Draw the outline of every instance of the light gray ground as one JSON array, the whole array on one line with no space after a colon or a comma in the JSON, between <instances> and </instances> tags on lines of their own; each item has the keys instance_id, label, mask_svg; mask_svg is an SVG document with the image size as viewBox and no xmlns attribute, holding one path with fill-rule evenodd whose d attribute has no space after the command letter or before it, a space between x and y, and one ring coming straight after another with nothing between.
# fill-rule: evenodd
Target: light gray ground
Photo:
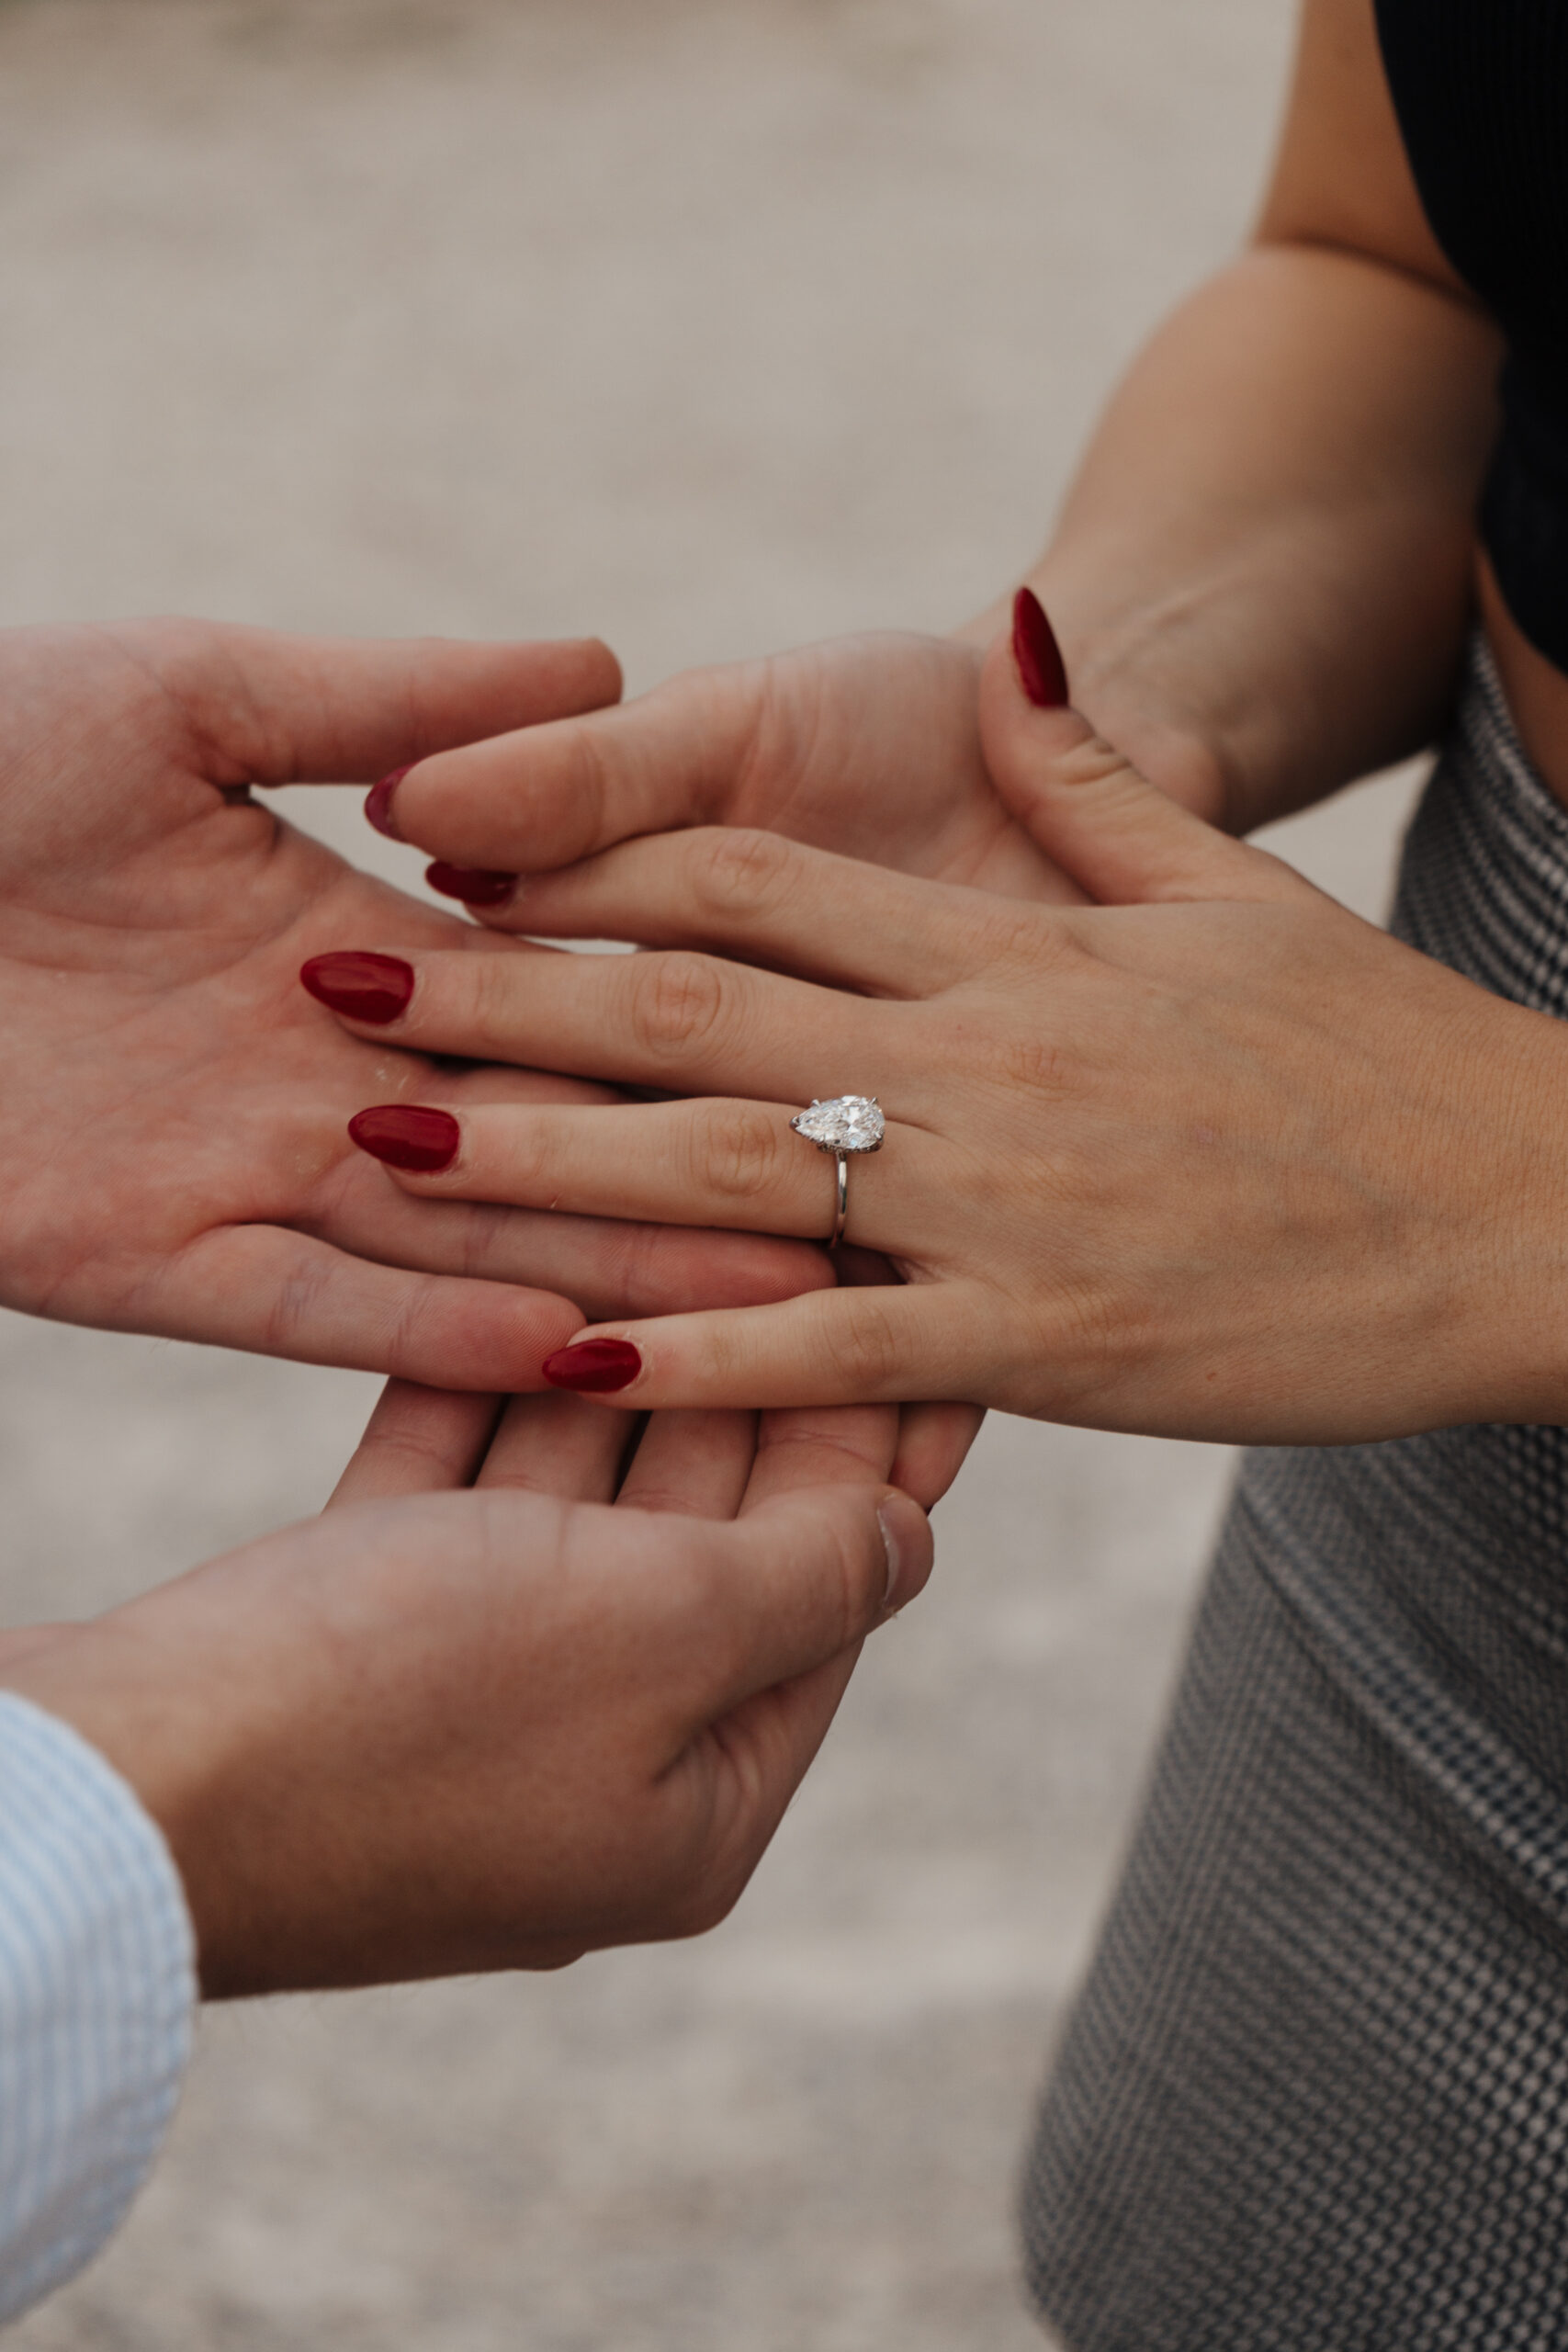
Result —
<instances>
[{"instance_id":1,"label":"light gray ground","mask_svg":"<svg viewBox=\"0 0 1568 2352\"><path fill-rule=\"evenodd\" d=\"M640 686L672 667L869 623L943 627L989 600L1031 555L1097 397L1158 309L1239 235L1270 130L1289 28L1274 0L12 0L0 12L0 620L179 608L350 630L604 631ZM1042 2340L1019 2306L1009 2206L1035 2082L1102 1899L1229 1467L1222 1453L993 1422L942 1517L940 1583L871 1653L820 1764L736 1918L700 1946L602 1957L561 1976L259 2006L211 2016L166 2161L117 2248L13 2339L28 2352L1021 2352ZM6 1614L88 1610L321 1502L372 1397L370 1381L0 1321ZM1290 851L1347 894L1377 904L1408 781L1393 780L1306 821ZM400 874L348 804L294 793L301 816Z\"/></svg>"}]
</instances>

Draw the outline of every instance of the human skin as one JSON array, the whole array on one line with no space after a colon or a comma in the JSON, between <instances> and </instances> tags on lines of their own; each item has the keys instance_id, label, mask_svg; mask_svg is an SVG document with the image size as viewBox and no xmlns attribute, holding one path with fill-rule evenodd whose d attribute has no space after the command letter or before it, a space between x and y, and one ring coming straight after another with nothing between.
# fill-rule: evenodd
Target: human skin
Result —
<instances>
[{"instance_id":1,"label":"human skin","mask_svg":"<svg viewBox=\"0 0 1568 2352\"><path fill-rule=\"evenodd\" d=\"M1116 1036L1133 1070L1156 1058L1165 1129L1101 1085L1145 1189L1131 1205L1106 1152L1078 1153L1082 1220L1063 1238L1057 1144L987 1114L979 1131L1044 1156L1021 1170L1036 1224L1018 1201L1011 1233L1020 1254L988 1289L959 1298L945 1378L976 1380L973 1393L1126 1426L1302 1437L1379 1435L1442 1419L1561 1418L1556 1210L1562 1052L1550 1023L1486 1002L1314 901L1266 868L1213 865L1193 891L1194 852L1137 784L1240 833L1429 740L1453 688L1478 577L1472 512L1495 424L1495 332L1435 247L1416 200L1379 62L1371 0L1309 0L1282 148L1253 246L1155 337L1110 406L1035 578L1063 636L1075 700L1096 732L1099 783L1120 777L1127 804L1175 860L1140 871L1111 892L1130 900L1240 902L1202 922L1055 919L1055 955L1079 921L1130 956L1115 1018L1096 1034L1101 1061ZM503 867L536 832L533 881L480 918L493 927L548 928L539 866L583 856L650 825L758 824L931 872L919 842L940 829L941 792L922 771L917 741L880 736L880 796L862 794L850 744L848 680L816 694L820 654L755 672L743 724L729 715L710 759L704 721L735 687L680 681L626 710L416 766L398 793L397 820L407 836L452 862ZM1068 1290L1055 1318L1017 1329L1032 1246L1058 1273L1092 1242L1094 1199L1145 1208L1161 1193L1189 1208L1213 1186L1213 1161L1189 1149L1193 1128L1207 1130L1201 1075L1130 1018L1159 938L1168 1002L1241 997L1247 929L1263 925L1245 1016L1254 1023L1249 1071L1213 1064L1224 1123L1214 1133L1342 1137L1367 1114L1337 1179L1364 1225L1294 1199L1272 1246L1292 1279L1252 1279L1269 1220L1248 1221L1244 1193L1218 1187L1230 1216L1202 1229L1233 1322L1206 1320L1188 1283L1164 1292L1192 1320L1188 1364L1176 1338L1148 1345L1162 1316L1134 1283ZM893 1069L877 1048L915 1034L930 1040L908 1113L950 1136L974 1093L925 1020L877 1029L886 1018L852 1005L807 1055L773 1066L755 1035L720 1074L726 1053L671 1055L687 1083L804 1100L828 1085L875 1087L894 1113ZM857 1304L862 1336L849 1340L845 1304L784 1311L783 1321L839 1335L839 1359L809 1374L809 1393L935 1373L931 1304L913 1295L937 1227L876 1215L897 1186L895 1150L855 1167L851 1233L881 1242L915 1279L910 1293ZM1083 779L1083 729L1057 716L1015 757L1020 707L988 675L979 747L1011 814L1095 896L1103 848L1063 816ZM1517 643L1480 566L1480 598L1529 748L1560 791L1562 684ZM700 1393L715 1326L614 1327L648 1343L626 1398ZM720 1113L692 1112L679 1148L761 1197L755 1118L720 1147ZM716 1018L763 984L746 973L673 986L654 969L622 987L662 991L664 1024ZM761 922L721 942L752 964L775 960L812 978L846 975L804 922L787 941ZM712 850L693 852L685 909L660 908L661 937L723 930ZM742 1340L723 1326L728 1369L743 1383L785 1376L765 1309ZM1041 1069L1062 1009L1043 996L987 1002L998 1035L1021 1012ZM1385 1315L1390 1238L1425 1261L1405 1281L1399 1314ZM899 748L913 753L917 837L886 781ZM730 880L750 862L755 900L791 895L782 873L763 890L761 852L732 852ZM1323 1386L1297 1385L1298 1347L1325 1342ZM1362 1053L1373 1017L1410 1047L1399 1070L1381 1047ZM968 1166L970 1211L998 1186L993 1159ZM1060 1319L1077 1306L1090 1318L1063 1372ZM857 989L894 986L855 916L866 951ZM1322 1299L1337 1295L1348 1328L1330 1341ZM972 810L976 764L965 757L953 799ZM819 1170L799 1159L787 1182L804 1186ZM792 1001L797 1038L818 1007ZM862 842L846 840L843 804L857 813ZM803 800L794 772L804 765L814 789Z\"/></svg>"},{"instance_id":2,"label":"human skin","mask_svg":"<svg viewBox=\"0 0 1568 2352\"><path fill-rule=\"evenodd\" d=\"M898 1424L891 1409L763 1419L734 1412L655 1417L623 1477L626 1424L564 1396L502 1401L391 1383L327 1514L221 1558L87 1624L21 1630L0 1639L0 1683L73 1724L128 1779L167 1837L193 1915L203 1992L212 1997L563 1964L592 1948L701 1932L732 1907L826 1733L865 1635L922 1588L931 1559L924 1513L886 1483Z\"/></svg>"},{"instance_id":3,"label":"human skin","mask_svg":"<svg viewBox=\"0 0 1568 2352\"><path fill-rule=\"evenodd\" d=\"M701 823L755 827L915 874L1054 903L1080 896L1010 815L987 774L979 731L978 686L983 648L909 632L875 632L741 663L683 673L626 707L471 746L456 758L425 760L398 784L391 812L400 835L446 860L435 881L454 896L467 871L536 873L567 865L626 837ZM488 889L472 911L494 930L514 927L517 909Z\"/></svg>"},{"instance_id":4,"label":"human skin","mask_svg":"<svg viewBox=\"0 0 1568 2352\"><path fill-rule=\"evenodd\" d=\"M7 1011L0 1053L0 1190L6 1203L0 1299L29 1312L412 1375L441 1385L521 1388L535 1380L541 1344L569 1334L589 1312L786 1294L832 1278L819 1253L776 1241L684 1235L465 1206L412 1216L405 1198L346 1139L345 1121L370 1094L457 1102L604 1099L603 1090L522 1072L446 1071L399 1050L351 1038L296 985L300 957L350 932L375 944L482 950L484 935L366 876L273 816L245 787L321 776L368 779L425 750L604 703L619 691L615 660L596 642L525 646L325 641L176 621L0 634L0 987Z\"/></svg>"},{"instance_id":5,"label":"human skin","mask_svg":"<svg viewBox=\"0 0 1568 2352\"><path fill-rule=\"evenodd\" d=\"M479 971L469 958L421 956L395 1036L433 1050L548 1057L688 1098L654 1104L465 1113L446 1170L395 1181L429 1198L553 1199L578 1210L801 1233L831 1218L832 1166L789 1131L790 1114L831 1069L844 1087L876 1091L889 1123L884 1149L851 1163L849 1238L890 1258L904 1286L821 1294L767 1306L604 1324L547 1363L553 1380L597 1366L603 1400L635 1408L745 1400L773 1406L960 1396L1048 1419L1213 1441L1322 1443L1373 1439L1466 1419L1555 1420L1568 1394L1568 1250L1560 1205L1568 1136L1568 1042L1559 1023L1501 1001L1355 918L1278 863L1176 808L1069 709L1035 707L1004 642L987 662L981 713L998 789L1094 904L1049 908L887 874L761 833L703 828L625 844L525 888L519 917L545 936L638 934L654 951L637 957L551 955Z\"/></svg>"},{"instance_id":6,"label":"human skin","mask_svg":"<svg viewBox=\"0 0 1568 2352\"><path fill-rule=\"evenodd\" d=\"M1496 330L1450 272L1421 213L1381 70L1371 0L1308 0L1285 132L1254 240L1159 329L1108 406L1032 577L1064 648L1075 701L1099 732L1180 804L1240 834L1425 745L1442 719L1472 610L1475 501L1495 425ZM1005 599L964 630L970 669L938 639L868 638L674 680L625 707L421 762L398 788L395 817L404 838L453 866L539 872L647 831L710 822L761 826L916 873L1036 896L1043 870L988 789L974 733L974 681L982 650L1005 626ZM1490 598L1487 622L1530 750L1560 790L1568 790L1568 685L1521 641Z\"/></svg>"}]
</instances>

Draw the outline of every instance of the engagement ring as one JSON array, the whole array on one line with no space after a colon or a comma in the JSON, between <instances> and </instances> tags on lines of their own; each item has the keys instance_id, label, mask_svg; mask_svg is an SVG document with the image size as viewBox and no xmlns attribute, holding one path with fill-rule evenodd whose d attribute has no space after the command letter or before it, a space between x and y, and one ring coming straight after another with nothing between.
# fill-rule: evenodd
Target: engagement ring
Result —
<instances>
[{"instance_id":1,"label":"engagement ring","mask_svg":"<svg viewBox=\"0 0 1568 2352\"><path fill-rule=\"evenodd\" d=\"M829 1249L836 1249L844 1233L847 1213L848 1157L874 1152L881 1148L886 1134L886 1120L874 1096L847 1095L827 1100L814 1100L809 1108L792 1117L791 1128L837 1159L836 1211Z\"/></svg>"}]
</instances>

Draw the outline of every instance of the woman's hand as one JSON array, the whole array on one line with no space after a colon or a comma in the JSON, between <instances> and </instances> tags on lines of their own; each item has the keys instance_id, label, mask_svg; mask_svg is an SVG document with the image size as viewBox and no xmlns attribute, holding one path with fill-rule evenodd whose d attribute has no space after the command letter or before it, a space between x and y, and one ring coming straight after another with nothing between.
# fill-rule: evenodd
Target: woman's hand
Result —
<instances>
[{"instance_id":1,"label":"woman's hand","mask_svg":"<svg viewBox=\"0 0 1568 2352\"><path fill-rule=\"evenodd\" d=\"M567 865L631 836L713 824L763 829L842 854L1016 898L1061 902L1078 896L996 794L981 752L976 713L981 652L970 646L917 635L874 634L836 640L760 661L682 674L630 704L424 758L398 784L389 816L398 835L436 856L430 880L504 929L513 921L506 903L513 869L533 874Z\"/></svg>"},{"instance_id":2,"label":"woman's hand","mask_svg":"<svg viewBox=\"0 0 1568 2352\"><path fill-rule=\"evenodd\" d=\"M737 1900L829 1726L865 1634L917 1593L929 1575L931 1540L921 1511L886 1483L897 1418L890 1409L755 1419L740 1412L657 1416L623 1469L627 1424L563 1396L502 1403L391 1385L327 1514L227 1556L87 1625L51 1628L0 1655L0 1681L74 1724L130 1780L166 1834L187 1890L208 1995L247 1994L499 1968L554 1966L608 1944L695 1933L719 1920Z\"/></svg>"},{"instance_id":3,"label":"woman's hand","mask_svg":"<svg viewBox=\"0 0 1568 2352\"><path fill-rule=\"evenodd\" d=\"M889 1121L885 1149L851 1162L849 1238L892 1258L907 1287L828 1293L748 1311L611 1324L579 1336L548 1374L629 1407L962 1396L1052 1419L1210 1439L1320 1442L1371 1438L1466 1419L1560 1419L1568 1351L1568 1046L1556 1023L1498 1001L1353 918L1279 864L1176 809L1066 710L1032 707L1003 648L986 670L983 725L998 786L1038 841L1100 905L1047 910L888 875L759 834L699 831L627 845L525 891L516 919L550 933L639 936L664 952L608 959L539 951L505 962L423 957L396 1038L433 1049L536 1058L709 1099L614 1108L478 1111L453 1123L446 1166L407 1185L431 1199L555 1201L582 1211L824 1235L832 1222L833 1166L789 1131L795 1106L839 1091L877 1093Z\"/></svg>"},{"instance_id":4,"label":"woman's hand","mask_svg":"<svg viewBox=\"0 0 1568 2352\"><path fill-rule=\"evenodd\" d=\"M594 1101L602 1091L523 1074L438 1071L425 1057L344 1034L295 984L300 960L347 933L385 947L491 951L482 935L371 880L246 798L246 786L322 776L367 778L433 748L604 704L619 690L614 658L592 642L523 647L310 641L256 630L141 623L100 629L17 631L0 636L0 1300L31 1312L457 1383L521 1387L536 1374L540 1347L598 1315L784 1295L830 1277L815 1253L737 1236L680 1236L458 1205L417 1211L347 1142L345 1120L368 1097Z\"/></svg>"}]
</instances>

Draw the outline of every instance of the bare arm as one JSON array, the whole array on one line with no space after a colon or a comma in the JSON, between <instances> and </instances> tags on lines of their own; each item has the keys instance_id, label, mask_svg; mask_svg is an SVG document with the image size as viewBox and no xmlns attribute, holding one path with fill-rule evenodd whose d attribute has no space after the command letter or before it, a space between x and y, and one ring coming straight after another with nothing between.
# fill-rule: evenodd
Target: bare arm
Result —
<instances>
[{"instance_id":1,"label":"bare arm","mask_svg":"<svg viewBox=\"0 0 1568 2352\"><path fill-rule=\"evenodd\" d=\"M1276 169L1252 249L1189 300L1154 337L1112 400L1068 495L1055 536L1032 577L1065 645L1075 701L1116 744L1187 805L1242 832L1421 746L1440 716L1472 605L1474 501L1492 438L1498 336L1450 270L1427 225L1405 159L1377 49L1371 0L1306 0L1296 74ZM1001 625L993 612L964 633L980 640Z\"/></svg>"},{"instance_id":2,"label":"bare arm","mask_svg":"<svg viewBox=\"0 0 1568 2352\"><path fill-rule=\"evenodd\" d=\"M1445 264L1422 215L1384 83L1370 0L1306 0L1295 81L1272 183L1252 248L1192 297L1156 335L1111 403L1033 579L1065 646L1074 702L1121 752L1190 808L1243 832L1420 746L1440 720L1472 605L1475 497L1493 435L1499 337ZM471 877L492 926L527 928L507 876L560 867L630 836L696 823L762 828L916 874L1040 899L1076 895L995 795L975 725L978 651L1007 627L1003 603L960 633L969 645L913 638L857 640L677 678L629 706L426 757L397 787L397 831L435 857L438 886L461 897Z\"/></svg>"}]
</instances>

